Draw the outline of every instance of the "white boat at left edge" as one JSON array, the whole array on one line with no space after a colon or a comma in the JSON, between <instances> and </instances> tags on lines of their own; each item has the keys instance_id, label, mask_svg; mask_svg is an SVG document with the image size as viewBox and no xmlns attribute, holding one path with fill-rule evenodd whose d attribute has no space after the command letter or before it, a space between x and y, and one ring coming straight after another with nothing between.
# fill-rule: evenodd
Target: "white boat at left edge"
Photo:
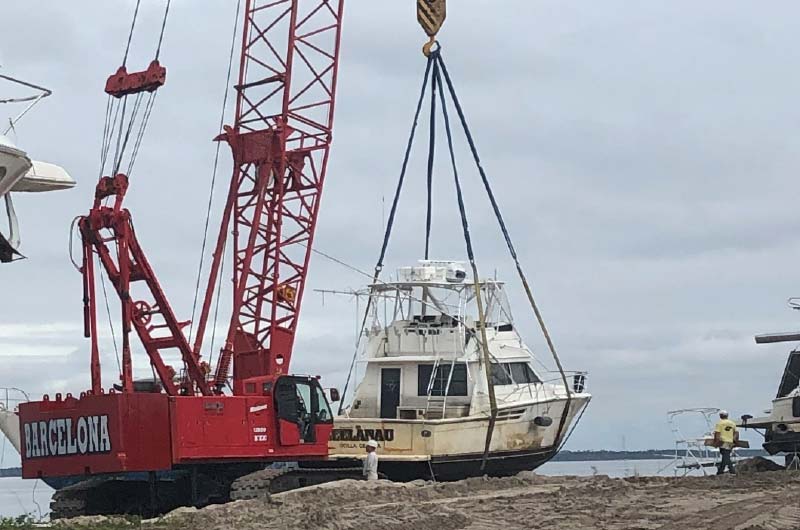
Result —
<instances>
[{"instance_id":1,"label":"white boat at left edge","mask_svg":"<svg viewBox=\"0 0 800 530\"><path fill-rule=\"evenodd\" d=\"M7 236L0 230L0 263L12 262L23 257L19 250L21 241L18 218L12 200L12 192L36 193L54 191L73 188L76 183L64 168L54 164L32 160L26 151L15 144L7 135L15 130L15 125L42 99L50 95L50 91L44 88L0 73L0 80L5 81L9 86L16 85L34 93L13 97L0 97L0 104L9 105L28 103L15 117L9 118L8 126L0 135L0 197L4 201L8 223Z\"/></svg>"}]
</instances>

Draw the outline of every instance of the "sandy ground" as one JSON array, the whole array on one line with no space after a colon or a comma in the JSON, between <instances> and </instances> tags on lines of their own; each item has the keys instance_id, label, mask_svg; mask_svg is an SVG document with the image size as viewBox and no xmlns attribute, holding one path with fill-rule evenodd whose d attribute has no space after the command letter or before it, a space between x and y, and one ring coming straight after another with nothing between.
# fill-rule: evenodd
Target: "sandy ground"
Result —
<instances>
[{"instance_id":1,"label":"sandy ground","mask_svg":"<svg viewBox=\"0 0 800 530\"><path fill-rule=\"evenodd\" d=\"M607 477L542 477L529 472L503 479L472 479L451 483L408 483L341 481L275 495L271 501L241 501L200 510L180 509L153 524L173 529L224 530L233 529L265 529L394 530L517 529L546 528L554 530L584 529L759 530L800 530L800 472L778 471L736 476L676 478L641 478L611 479Z\"/></svg>"}]
</instances>

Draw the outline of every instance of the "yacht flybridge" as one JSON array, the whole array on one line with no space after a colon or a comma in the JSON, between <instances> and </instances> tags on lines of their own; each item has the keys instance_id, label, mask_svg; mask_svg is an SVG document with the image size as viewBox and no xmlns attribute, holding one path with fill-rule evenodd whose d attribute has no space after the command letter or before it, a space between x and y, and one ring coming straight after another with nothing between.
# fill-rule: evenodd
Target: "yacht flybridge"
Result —
<instances>
[{"instance_id":1,"label":"yacht flybridge","mask_svg":"<svg viewBox=\"0 0 800 530\"><path fill-rule=\"evenodd\" d=\"M394 479L434 478L448 480L483 474L504 475L535 468L553 456L592 396L585 391L585 373L570 374L568 389L560 372L541 370L535 356L523 340L510 311L503 281L484 279L474 283L463 263L446 261L422 261L417 265L399 269L397 279L368 286L369 310L362 337L364 346L355 365L360 381L348 405L336 419L330 445L333 458L350 458L363 455L366 440L373 439L380 443L381 472ZM478 289L483 303L484 323L482 331L475 302ZM492 426L491 385L496 399L496 418ZM481 343L484 330L489 360L488 367Z\"/></svg>"},{"instance_id":2,"label":"yacht flybridge","mask_svg":"<svg viewBox=\"0 0 800 530\"><path fill-rule=\"evenodd\" d=\"M18 222L11 195L12 192L46 192L72 188L76 183L63 168L53 164L31 160L26 151L15 145L7 135L14 130L15 125L34 105L50 94L50 90L1 74L0 79L36 91L35 95L22 97L0 98L0 103L7 104L28 102L27 106L14 118L10 120L6 130L0 136L0 199L4 200L8 225L8 237L0 231L0 263L6 263L22 257L19 251L20 239Z\"/></svg>"}]
</instances>

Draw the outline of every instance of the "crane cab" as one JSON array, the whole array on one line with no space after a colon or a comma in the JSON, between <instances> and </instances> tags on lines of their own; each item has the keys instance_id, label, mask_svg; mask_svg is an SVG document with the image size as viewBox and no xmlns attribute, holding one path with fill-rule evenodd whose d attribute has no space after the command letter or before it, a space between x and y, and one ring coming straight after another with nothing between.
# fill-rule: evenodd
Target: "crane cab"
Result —
<instances>
[{"instance_id":1,"label":"crane cab","mask_svg":"<svg viewBox=\"0 0 800 530\"><path fill-rule=\"evenodd\" d=\"M174 462L182 464L198 460L229 459L233 456L243 459L260 459L288 460L326 458L328 454L328 440L333 427L332 413L323 390L316 377L286 375L255 377L242 381L244 393L232 396L204 396L172 398L174 411L173 432Z\"/></svg>"},{"instance_id":2,"label":"crane cab","mask_svg":"<svg viewBox=\"0 0 800 530\"><path fill-rule=\"evenodd\" d=\"M320 442L327 442L333 422L333 415L326 396L316 377L302 376L280 376L276 377L261 377L251 378L244 381L245 395L271 397L275 413L277 440L281 446L296 446L300 444L314 444Z\"/></svg>"}]
</instances>

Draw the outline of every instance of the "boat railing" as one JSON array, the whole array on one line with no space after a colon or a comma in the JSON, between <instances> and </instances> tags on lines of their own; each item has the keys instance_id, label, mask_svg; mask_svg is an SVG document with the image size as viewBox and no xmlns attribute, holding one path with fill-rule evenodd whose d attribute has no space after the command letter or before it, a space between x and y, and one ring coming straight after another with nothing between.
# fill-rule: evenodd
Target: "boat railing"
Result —
<instances>
[{"instance_id":1,"label":"boat railing","mask_svg":"<svg viewBox=\"0 0 800 530\"><path fill-rule=\"evenodd\" d=\"M28 394L25 391L15 387L0 387L0 408L10 411L15 410L20 403L24 403L30 401Z\"/></svg>"},{"instance_id":2,"label":"boat railing","mask_svg":"<svg viewBox=\"0 0 800 530\"><path fill-rule=\"evenodd\" d=\"M572 382L572 386L571 391L575 393L583 393L586 389L587 379L589 374L585 371L565 371L564 373L567 378L567 380ZM553 374L551 378L542 378L541 382L545 384L550 384L559 386L563 386L563 380L559 372L552 371L548 371L547 374Z\"/></svg>"}]
</instances>

